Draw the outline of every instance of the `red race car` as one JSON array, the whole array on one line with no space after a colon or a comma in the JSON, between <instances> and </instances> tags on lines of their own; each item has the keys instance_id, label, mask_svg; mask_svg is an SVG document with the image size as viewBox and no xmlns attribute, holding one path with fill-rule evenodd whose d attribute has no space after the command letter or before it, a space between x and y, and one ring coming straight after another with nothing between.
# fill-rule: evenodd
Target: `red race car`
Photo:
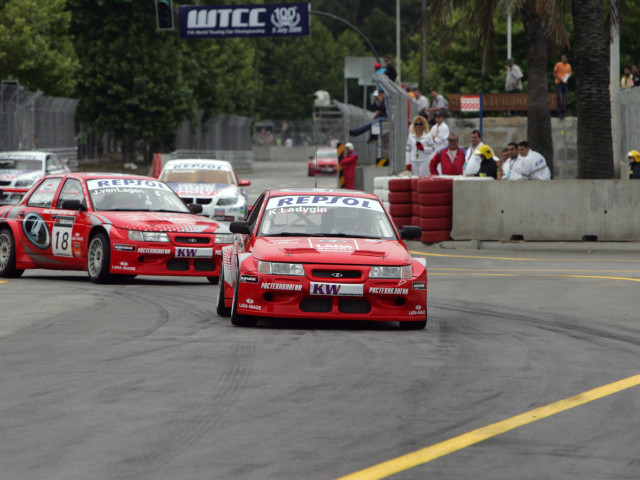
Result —
<instances>
[{"instance_id":1,"label":"red race car","mask_svg":"<svg viewBox=\"0 0 640 480\"><path fill-rule=\"evenodd\" d=\"M337 174L338 168L338 154L336 148L319 148L314 156L311 156L308 165L308 176L313 176L319 174L329 174L333 175Z\"/></svg>"},{"instance_id":2,"label":"red race car","mask_svg":"<svg viewBox=\"0 0 640 480\"><path fill-rule=\"evenodd\" d=\"M202 207L197 205L189 207L164 183L149 177L112 174L69 173L44 177L27 194L18 205L0 207L0 277L11 278L19 277L25 269L86 270L90 279L97 283L104 283L120 276L152 275L191 276L207 277L211 283L217 283L221 264L221 248L233 242L233 236L227 228L210 219L195 215Z\"/></svg>"},{"instance_id":3,"label":"red race car","mask_svg":"<svg viewBox=\"0 0 640 480\"><path fill-rule=\"evenodd\" d=\"M406 225L399 233L377 195L357 191L314 189L278 189L265 191L256 202L247 221L231 222L230 231L237 234L234 245L223 247L223 263L217 301L217 314L231 317L231 324L239 326L255 326L260 317L283 318L397 321L402 329L423 329L427 322L427 272L425 259L412 257L402 239L420 238L421 228Z\"/></svg>"}]
</instances>

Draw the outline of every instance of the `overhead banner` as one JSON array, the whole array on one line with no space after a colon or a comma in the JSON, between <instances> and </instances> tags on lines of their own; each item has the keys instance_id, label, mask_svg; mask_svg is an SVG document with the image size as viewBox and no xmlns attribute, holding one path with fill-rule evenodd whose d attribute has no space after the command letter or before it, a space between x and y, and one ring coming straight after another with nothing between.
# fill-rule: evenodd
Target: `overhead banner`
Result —
<instances>
[{"instance_id":1,"label":"overhead banner","mask_svg":"<svg viewBox=\"0 0 640 480\"><path fill-rule=\"evenodd\" d=\"M308 36L310 32L310 3L289 3L285 4L205 6L179 6L179 15L180 37L187 39L233 37L293 36Z\"/></svg>"}]
</instances>

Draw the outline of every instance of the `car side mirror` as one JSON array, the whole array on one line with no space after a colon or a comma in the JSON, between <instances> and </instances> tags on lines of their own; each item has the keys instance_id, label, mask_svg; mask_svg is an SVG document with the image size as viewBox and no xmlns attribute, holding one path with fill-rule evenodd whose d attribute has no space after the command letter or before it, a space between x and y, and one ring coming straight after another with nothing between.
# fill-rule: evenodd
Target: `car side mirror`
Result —
<instances>
[{"instance_id":1,"label":"car side mirror","mask_svg":"<svg viewBox=\"0 0 640 480\"><path fill-rule=\"evenodd\" d=\"M239 182L239 186L249 186L251 185L251 181L247 179L240 179Z\"/></svg>"},{"instance_id":2,"label":"car side mirror","mask_svg":"<svg viewBox=\"0 0 640 480\"><path fill-rule=\"evenodd\" d=\"M251 235L251 226L249 222L245 221L235 221L230 223L229 230L233 233Z\"/></svg>"},{"instance_id":3,"label":"car side mirror","mask_svg":"<svg viewBox=\"0 0 640 480\"><path fill-rule=\"evenodd\" d=\"M418 226L409 225L405 225L400 229L401 239L412 240L421 237L422 233L422 229Z\"/></svg>"},{"instance_id":4,"label":"car side mirror","mask_svg":"<svg viewBox=\"0 0 640 480\"><path fill-rule=\"evenodd\" d=\"M65 210L83 211L87 210L85 205L81 200L75 199L66 199L62 201L61 208Z\"/></svg>"},{"instance_id":5,"label":"car side mirror","mask_svg":"<svg viewBox=\"0 0 640 480\"><path fill-rule=\"evenodd\" d=\"M203 206L199 204L188 204L189 209L195 214L201 214L203 210Z\"/></svg>"}]
</instances>

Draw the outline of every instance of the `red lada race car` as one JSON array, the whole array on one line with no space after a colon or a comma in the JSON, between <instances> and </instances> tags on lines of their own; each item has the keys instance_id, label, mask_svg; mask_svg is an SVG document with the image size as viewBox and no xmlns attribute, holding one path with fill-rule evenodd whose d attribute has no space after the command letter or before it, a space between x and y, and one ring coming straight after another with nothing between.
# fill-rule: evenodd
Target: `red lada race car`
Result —
<instances>
[{"instance_id":1,"label":"red lada race car","mask_svg":"<svg viewBox=\"0 0 640 480\"><path fill-rule=\"evenodd\" d=\"M233 242L233 236L228 229L215 221L194 214L201 206L191 206L192 210L164 183L150 177L113 174L70 173L43 177L27 194L18 205L0 207L0 277L11 278L19 277L25 269L86 270L90 279L97 283L104 283L123 275L129 277L139 275L204 276L212 283L217 283L221 264L221 248Z\"/></svg>"},{"instance_id":2,"label":"red lada race car","mask_svg":"<svg viewBox=\"0 0 640 480\"><path fill-rule=\"evenodd\" d=\"M401 238L408 239L421 237L420 227L406 226L398 232L378 197L367 193L348 190L302 189L266 190L256 202L247 221L230 223L230 231L237 234L234 245L223 247L223 265L217 300L217 314L231 317L232 324L239 326L256 326L259 317L309 319L330 319L380 321L396 321L404 329L423 329L427 322L427 279L426 260L412 257Z\"/></svg>"}]
</instances>

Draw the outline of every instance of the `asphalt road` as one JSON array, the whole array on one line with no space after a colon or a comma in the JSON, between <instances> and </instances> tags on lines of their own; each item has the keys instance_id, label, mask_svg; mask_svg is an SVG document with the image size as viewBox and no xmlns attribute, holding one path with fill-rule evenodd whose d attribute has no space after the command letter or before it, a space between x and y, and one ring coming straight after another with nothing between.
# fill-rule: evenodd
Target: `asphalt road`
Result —
<instances>
[{"instance_id":1,"label":"asphalt road","mask_svg":"<svg viewBox=\"0 0 640 480\"><path fill-rule=\"evenodd\" d=\"M429 273L428 325L424 331L401 331L392 323L292 322L272 321L244 330L215 314L216 287L197 279L139 277L126 284L93 285L83 273L27 271L22 278L0 283L0 479L298 479L377 478L410 479L638 479L640 424L640 324L638 320L640 260L624 252L503 251L449 250L409 242L413 254L427 257Z\"/></svg>"}]
</instances>

